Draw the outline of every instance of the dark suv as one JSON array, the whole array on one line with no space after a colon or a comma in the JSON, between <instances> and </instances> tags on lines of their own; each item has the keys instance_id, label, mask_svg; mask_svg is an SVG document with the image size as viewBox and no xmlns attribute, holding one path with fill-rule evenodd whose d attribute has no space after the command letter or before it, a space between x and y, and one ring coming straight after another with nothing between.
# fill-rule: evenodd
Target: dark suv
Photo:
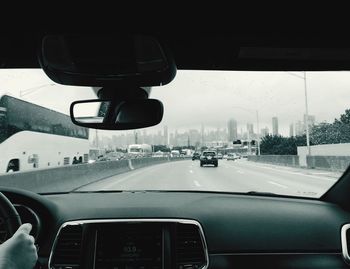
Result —
<instances>
[{"instance_id":1,"label":"dark suv","mask_svg":"<svg viewBox=\"0 0 350 269\"><path fill-rule=\"evenodd\" d=\"M195 152L192 157L192 160L199 160L200 158L200 153L196 152Z\"/></svg>"},{"instance_id":2,"label":"dark suv","mask_svg":"<svg viewBox=\"0 0 350 269\"><path fill-rule=\"evenodd\" d=\"M200 166L206 165L210 164L215 166L216 167L218 166L218 162L217 155L215 151L203 151L201 156L200 157Z\"/></svg>"}]
</instances>

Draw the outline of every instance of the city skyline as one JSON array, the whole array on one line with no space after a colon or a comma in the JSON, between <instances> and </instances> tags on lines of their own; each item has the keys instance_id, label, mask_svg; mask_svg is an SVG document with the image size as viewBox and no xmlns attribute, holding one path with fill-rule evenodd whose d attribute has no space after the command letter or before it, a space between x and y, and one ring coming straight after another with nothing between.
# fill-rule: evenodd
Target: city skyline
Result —
<instances>
[{"instance_id":1,"label":"city skyline","mask_svg":"<svg viewBox=\"0 0 350 269\"><path fill-rule=\"evenodd\" d=\"M128 145L138 143L143 143L156 145L177 146L187 146L189 145L198 147L203 146L226 144L230 144L234 141L239 139L244 140L254 140L258 139L258 135L253 129L257 127L252 123L247 123L245 129L241 128L238 130L236 120L232 118L228 120L226 127L210 128L206 128L204 124L201 124L200 128L193 128L185 130L180 130L176 129L172 131L167 125L160 126L158 129L152 129L152 131L145 129L134 130L129 132L124 132L119 135L115 134L111 137L106 136L102 136L102 144L112 147L119 147L124 148ZM304 114L303 121L298 121L289 125L289 136L301 135L305 134L305 122L306 118ZM260 138L261 138L267 135L273 135L277 132L278 135L280 135L278 131L278 117L272 117L271 122L272 129L267 126L260 129ZM309 125L312 126L315 122L315 115L309 115ZM94 139L92 139L92 144L95 145Z\"/></svg>"},{"instance_id":2,"label":"city skyline","mask_svg":"<svg viewBox=\"0 0 350 269\"><path fill-rule=\"evenodd\" d=\"M252 123L256 133L256 110L259 114L260 130L266 127L272 130L271 120L273 116L278 116L278 133L284 136L290 136L290 124L294 123L294 134L303 132L303 126L305 110L304 88L302 81L284 72L206 71L199 71L179 70L174 80L170 84L160 87L153 87L150 97L161 100L164 105L164 116L161 124L153 127L147 128L147 132L157 132L167 125L170 140L170 132L192 129L201 130L202 123L206 130L214 130L227 127L228 120L232 118L237 121L237 131L246 130L247 123ZM73 87L54 84L41 70L1 70L0 77L2 92L57 111L68 114L70 103L80 99L92 99L97 97L90 87ZM318 122L332 122L342 114L349 106L350 96L348 92L350 85L350 80L347 72L307 72L308 84L309 114L317 117ZM124 131L101 131L101 135L112 136ZM37 89L23 96L21 93L33 88Z\"/></svg>"}]
</instances>

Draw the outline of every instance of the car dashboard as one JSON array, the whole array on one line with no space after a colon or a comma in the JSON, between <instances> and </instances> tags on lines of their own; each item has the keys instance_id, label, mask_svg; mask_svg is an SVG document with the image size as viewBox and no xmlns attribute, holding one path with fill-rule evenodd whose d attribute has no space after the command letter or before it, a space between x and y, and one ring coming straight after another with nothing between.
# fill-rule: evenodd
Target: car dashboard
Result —
<instances>
[{"instance_id":1,"label":"car dashboard","mask_svg":"<svg viewBox=\"0 0 350 269\"><path fill-rule=\"evenodd\" d=\"M336 205L317 200L201 192L149 192L143 191L71 193L40 195L21 190L3 189L2 191L17 207L24 222L31 222L36 228L36 242L38 246L39 262L38 268L175 268L179 269L202 268L347 268L348 253L347 232L350 214Z\"/></svg>"}]
</instances>

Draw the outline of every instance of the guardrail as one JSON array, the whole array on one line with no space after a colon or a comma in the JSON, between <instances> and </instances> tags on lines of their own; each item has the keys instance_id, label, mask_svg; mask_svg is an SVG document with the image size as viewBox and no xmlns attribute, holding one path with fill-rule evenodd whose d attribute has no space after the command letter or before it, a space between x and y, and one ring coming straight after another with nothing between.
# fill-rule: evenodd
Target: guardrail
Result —
<instances>
[{"instance_id":1,"label":"guardrail","mask_svg":"<svg viewBox=\"0 0 350 269\"><path fill-rule=\"evenodd\" d=\"M299 166L299 156L295 155L252 155L247 157L248 161L258 162L279 165L295 167Z\"/></svg>"},{"instance_id":2,"label":"guardrail","mask_svg":"<svg viewBox=\"0 0 350 269\"><path fill-rule=\"evenodd\" d=\"M39 193L52 192L68 192L85 185L91 183L116 175L140 168L167 162L184 160L188 158L177 157L175 158L157 157L159 158L144 158L114 161L109 161L97 162L90 164L81 164L51 168L47 169L41 169L22 172L17 172L0 175L0 185L2 186L19 188Z\"/></svg>"}]
</instances>

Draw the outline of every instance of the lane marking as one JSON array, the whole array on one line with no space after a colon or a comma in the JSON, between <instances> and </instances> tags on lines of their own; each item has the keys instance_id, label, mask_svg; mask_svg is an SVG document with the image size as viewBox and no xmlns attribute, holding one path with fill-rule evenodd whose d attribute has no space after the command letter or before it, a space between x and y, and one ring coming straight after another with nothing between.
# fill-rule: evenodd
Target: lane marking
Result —
<instances>
[{"instance_id":1,"label":"lane marking","mask_svg":"<svg viewBox=\"0 0 350 269\"><path fill-rule=\"evenodd\" d=\"M332 175L332 173L328 172L312 172L313 175Z\"/></svg>"},{"instance_id":2,"label":"lane marking","mask_svg":"<svg viewBox=\"0 0 350 269\"><path fill-rule=\"evenodd\" d=\"M252 166L259 167L265 169L267 169L275 171L282 173L287 173L302 176L304 176L317 179L323 180L330 181L334 182L338 180L338 178L328 178L316 176L308 175L301 172L295 172L287 171L283 169L277 169L260 165L252 164Z\"/></svg>"},{"instance_id":3,"label":"lane marking","mask_svg":"<svg viewBox=\"0 0 350 269\"><path fill-rule=\"evenodd\" d=\"M103 183L103 187L98 187L100 191L101 190L109 189L111 188L115 185L120 184L131 178L139 176L141 174L153 172L158 169L159 169L158 165L155 165L154 166L146 167L138 169L124 173L115 175L102 180L100 182L92 183L91 185L92 187L95 183L98 186ZM169 163L164 163L165 165L169 165ZM163 165L164 164L159 164L159 165ZM107 182L102 182L105 181Z\"/></svg>"},{"instance_id":4,"label":"lane marking","mask_svg":"<svg viewBox=\"0 0 350 269\"><path fill-rule=\"evenodd\" d=\"M202 186L201 185L197 180L194 180L194 184L198 187Z\"/></svg>"},{"instance_id":5,"label":"lane marking","mask_svg":"<svg viewBox=\"0 0 350 269\"><path fill-rule=\"evenodd\" d=\"M269 183L277 186L285 189L288 188L287 186L277 183L273 181L266 181Z\"/></svg>"},{"instance_id":6,"label":"lane marking","mask_svg":"<svg viewBox=\"0 0 350 269\"><path fill-rule=\"evenodd\" d=\"M194 173L193 170L189 170L190 173Z\"/></svg>"}]
</instances>

